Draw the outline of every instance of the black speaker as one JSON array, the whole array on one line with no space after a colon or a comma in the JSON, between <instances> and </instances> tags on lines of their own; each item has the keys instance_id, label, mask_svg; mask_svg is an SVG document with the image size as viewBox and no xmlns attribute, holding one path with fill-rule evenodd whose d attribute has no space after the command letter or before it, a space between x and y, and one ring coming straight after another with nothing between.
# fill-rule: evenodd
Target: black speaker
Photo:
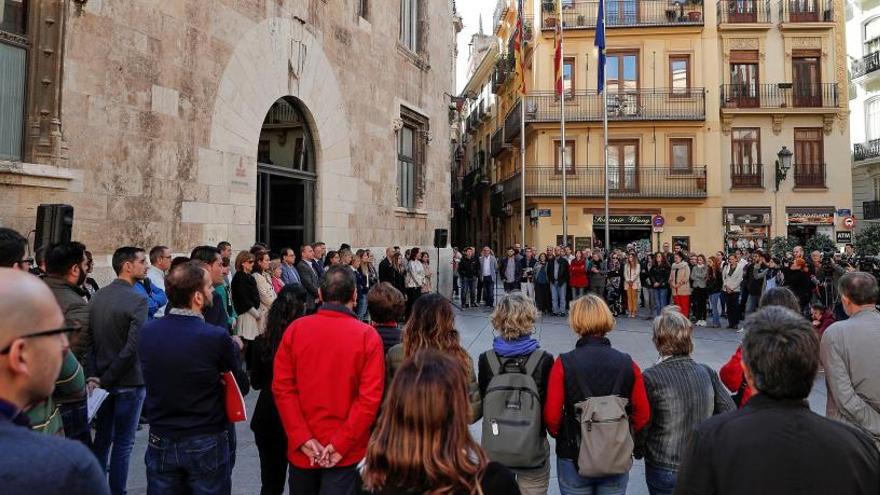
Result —
<instances>
[{"instance_id":1,"label":"black speaker","mask_svg":"<svg viewBox=\"0 0 880 495\"><path fill-rule=\"evenodd\" d=\"M434 248L444 248L447 246L448 238L448 229L435 229L434 234Z\"/></svg>"},{"instance_id":2,"label":"black speaker","mask_svg":"<svg viewBox=\"0 0 880 495\"><path fill-rule=\"evenodd\" d=\"M54 243L61 242L68 242L71 240L74 210L71 205L61 204L40 204L37 211L36 226L34 245L35 252Z\"/></svg>"}]
</instances>

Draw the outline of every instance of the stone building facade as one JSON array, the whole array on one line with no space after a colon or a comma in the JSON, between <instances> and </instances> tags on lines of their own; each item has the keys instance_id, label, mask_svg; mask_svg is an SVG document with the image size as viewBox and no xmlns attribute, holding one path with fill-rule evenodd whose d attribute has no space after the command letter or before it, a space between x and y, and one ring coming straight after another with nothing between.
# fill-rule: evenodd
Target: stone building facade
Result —
<instances>
[{"instance_id":1,"label":"stone building facade","mask_svg":"<svg viewBox=\"0 0 880 495\"><path fill-rule=\"evenodd\" d=\"M434 228L447 228L450 212L450 125L448 93L454 92L455 37L458 30L453 0L159 0L150 2L117 0L2 0L0 47L21 64L22 101L0 102L0 119L22 119L23 138L0 153L0 224L25 232L32 230L39 203L66 203L75 207L73 237L84 242L101 259L120 245L166 244L176 251L226 240L243 249L261 237L255 226L260 208L270 212L300 239L356 246L431 245ZM299 135L312 138L297 150L311 162L310 170L281 170L285 166L257 163L266 136L286 140L266 116L281 100L297 110ZM263 172L275 197L269 204L257 180ZM287 188L270 182L277 174L305 187ZM409 150L402 150L401 132L407 132Z\"/></svg>"}]
</instances>

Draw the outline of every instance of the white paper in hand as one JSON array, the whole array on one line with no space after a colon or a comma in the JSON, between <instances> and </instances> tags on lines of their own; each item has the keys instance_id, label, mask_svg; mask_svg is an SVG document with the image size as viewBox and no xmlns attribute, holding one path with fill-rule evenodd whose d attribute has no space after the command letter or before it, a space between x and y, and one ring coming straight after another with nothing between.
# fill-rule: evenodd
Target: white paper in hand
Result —
<instances>
[{"instance_id":1,"label":"white paper in hand","mask_svg":"<svg viewBox=\"0 0 880 495\"><path fill-rule=\"evenodd\" d=\"M87 404L87 411L88 421L91 422L94 418L100 407L109 395L107 391L101 388L95 388L88 397Z\"/></svg>"}]
</instances>

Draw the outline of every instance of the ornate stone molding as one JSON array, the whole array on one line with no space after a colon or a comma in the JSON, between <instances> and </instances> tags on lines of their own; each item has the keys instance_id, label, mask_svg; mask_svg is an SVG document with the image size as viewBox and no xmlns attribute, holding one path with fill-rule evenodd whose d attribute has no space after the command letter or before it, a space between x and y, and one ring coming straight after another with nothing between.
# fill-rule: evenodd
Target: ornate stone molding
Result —
<instances>
[{"instance_id":1,"label":"ornate stone molding","mask_svg":"<svg viewBox=\"0 0 880 495\"><path fill-rule=\"evenodd\" d=\"M28 22L31 35L31 48L28 71L28 102L27 106L28 126L26 157L29 161L56 165L67 164L67 145L63 138L61 117L65 27L68 2L64 0L38 0L31 2Z\"/></svg>"},{"instance_id":2,"label":"ornate stone molding","mask_svg":"<svg viewBox=\"0 0 880 495\"><path fill-rule=\"evenodd\" d=\"M732 128L733 116L729 114L721 114L721 125L722 131L724 135L730 135Z\"/></svg>"},{"instance_id":3,"label":"ornate stone molding","mask_svg":"<svg viewBox=\"0 0 880 495\"><path fill-rule=\"evenodd\" d=\"M772 114L772 128L774 135L779 135L782 130L782 126L784 119L784 114Z\"/></svg>"},{"instance_id":4,"label":"ornate stone molding","mask_svg":"<svg viewBox=\"0 0 880 495\"><path fill-rule=\"evenodd\" d=\"M834 121L837 114L823 114L823 129L826 136L831 134L833 130Z\"/></svg>"},{"instance_id":5,"label":"ornate stone molding","mask_svg":"<svg viewBox=\"0 0 880 495\"><path fill-rule=\"evenodd\" d=\"M0 184L7 185L38 187L50 189L69 189L72 182L75 178L69 169L48 165L20 162L0 161Z\"/></svg>"}]
</instances>

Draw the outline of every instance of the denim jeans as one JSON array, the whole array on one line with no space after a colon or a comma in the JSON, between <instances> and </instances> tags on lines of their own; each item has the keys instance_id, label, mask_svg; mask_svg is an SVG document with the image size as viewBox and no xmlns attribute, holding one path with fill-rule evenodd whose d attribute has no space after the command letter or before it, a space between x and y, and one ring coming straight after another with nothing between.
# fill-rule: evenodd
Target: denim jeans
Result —
<instances>
[{"instance_id":1,"label":"denim jeans","mask_svg":"<svg viewBox=\"0 0 880 495\"><path fill-rule=\"evenodd\" d=\"M359 292L357 299L357 303L355 308L355 312L358 319L363 321L366 317L367 313L367 293L360 294Z\"/></svg>"},{"instance_id":2,"label":"denim jeans","mask_svg":"<svg viewBox=\"0 0 880 495\"><path fill-rule=\"evenodd\" d=\"M104 401L96 416L96 432L93 448L95 454L103 470L107 473L109 468L109 484L112 495L122 495L126 494L126 488L130 457L134 442L134 438L145 397L145 387L120 387L108 389L109 395Z\"/></svg>"},{"instance_id":3,"label":"denim jeans","mask_svg":"<svg viewBox=\"0 0 880 495\"><path fill-rule=\"evenodd\" d=\"M486 306L490 307L494 307L495 284L495 280L490 276L483 276L483 301Z\"/></svg>"},{"instance_id":4,"label":"denim jeans","mask_svg":"<svg viewBox=\"0 0 880 495\"><path fill-rule=\"evenodd\" d=\"M173 439L150 433L148 446L145 456L148 495L181 494L203 495L216 494L229 494L231 490L231 474L229 444L226 430L218 433Z\"/></svg>"},{"instance_id":5,"label":"denim jeans","mask_svg":"<svg viewBox=\"0 0 880 495\"><path fill-rule=\"evenodd\" d=\"M474 277L461 277L461 303L464 305L468 304L475 305L477 302L477 279Z\"/></svg>"},{"instance_id":6,"label":"denim jeans","mask_svg":"<svg viewBox=\"0 0 880 495\"><path fill-rule=\"evenodd\" d=\"M567 285L563 283L551 283L552 311L555 314L561 314L565 312L566 306Z\"/></svg>"},{"instance_id":7,"label":"denim jeans","mask_svg":"<svg viewBox=\"0 0 880 495\"><path fill-rule=\"evenodd\" d=\"M654 467L646 464L645 469L646 482L650 495L672 495L675 488L677 477L677 471Z\"/></svg>"},{"instance_id":8,"label":"denim jeans","mask_svg":"<svg viewBox=\"0 0 880 495\"><path fill-rule=\"evenodd\" d=\"M576 462L569 459L557 458L557 472L560 490L561 495L626 495L629 473L607 477L595 478L591 478L583 477L578 474L578 468Z\"/></svg>"},{"instance_id":9,"label":"denim jeans","mask_svg":"<svg viewBox=\"0 0 880 495\"><path fill-rule=\"evenodd\" d=\"M535 299L535 287L533 282L520 282L520 289L525 295L533 300Z\"/></svg>"},{"instance_id":10,"label":"denim jeans","mask_svg":"<svg viewBox=\"0 0 880 495\"><path fill-rule=\"evenodd\" d=\"M759 305L760 295L753 295L749 294L748 297L746 307L746 314L749 314L757 310Z\"/></svg>"},{"instance_id":11,"label":"denim jeans","mask_svg":"<svg viewBox=\"0 0 880 495\"><path fill-rule=\"evenodd\" d=\"M572 300L575 300L581 297L587 293L587 288L583 287L571 287L572 296Z\"/></svg>"},{"instance_id":12,"label":"denim jeans","mask_svg":"<svg viewBox=\"0 0 880 495\"><path fill-rule=\"evenodd\" d=\"M722 298L722 292L717 292L709 294L709 302L711 310L712 320L712 324L717 327L720 327L721 308Z\"/></svg>"},{"instance_id":13,"label":"denim jeans","mask_svg":"<svg viewBox=\"0 0 880 495\"><path fill-rule=\"evenodd\" d=\"M79 441L91 449L92 448L91 429L89 425L87 414L87 400L77 401L78 402L64 403L59 405L66 438Z\"/></svg>"},{"instance_id":14,"label":"denim jeans","mask_svg":"<svg viewBox=\"0 0 880 495\"><path fill-rule=\"evenodd\" d=\"M653 291L655 304L653 310L653 314L655 317L660 315L661 310L669 305L669 290L666 288L651 288L652 293Z\"/></svg>"}]
</instances>

